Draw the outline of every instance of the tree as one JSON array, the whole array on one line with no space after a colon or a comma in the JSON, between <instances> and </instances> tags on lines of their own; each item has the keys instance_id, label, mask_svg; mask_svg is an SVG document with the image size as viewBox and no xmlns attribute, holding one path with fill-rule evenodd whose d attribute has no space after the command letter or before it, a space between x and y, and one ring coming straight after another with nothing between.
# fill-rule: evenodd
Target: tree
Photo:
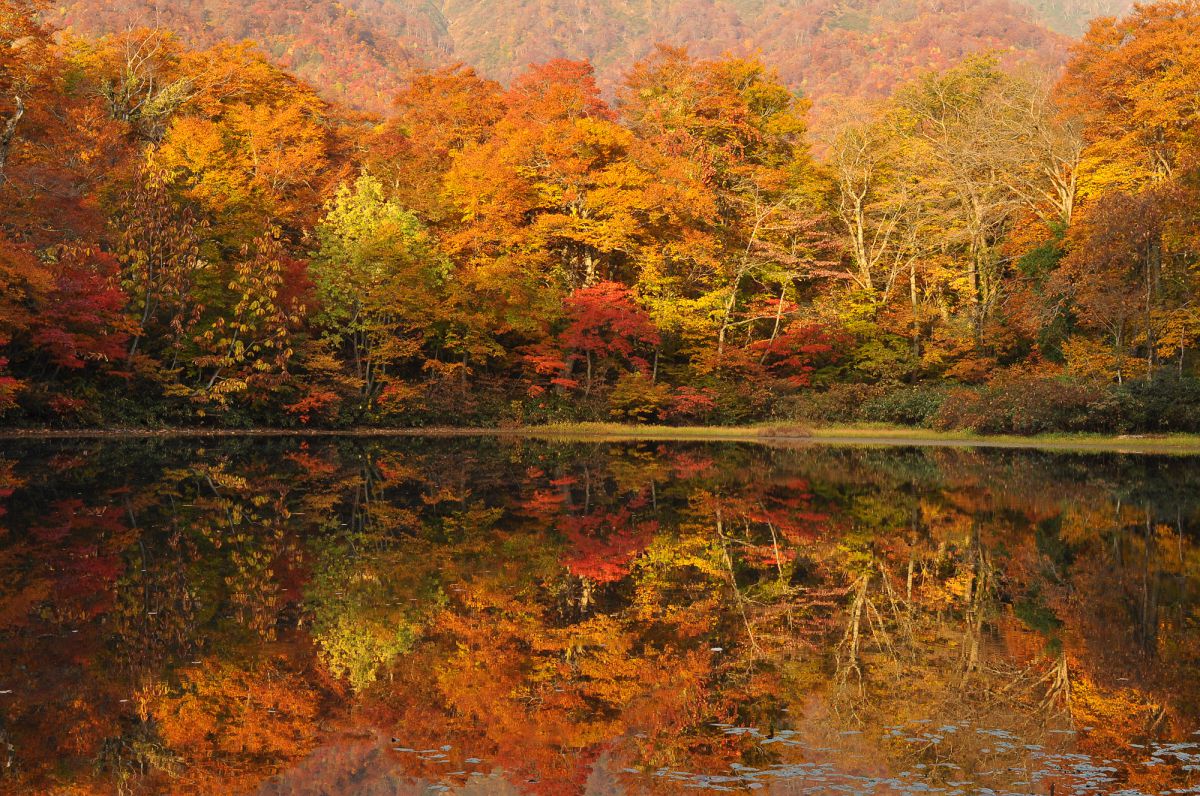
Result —
<instances>
[{"instance_id":1,"label":"tree","mask_svg":"<svg viewBox=\"0 0 1200 796\"><path fill-rule=\"evenodd\" d=\"M99 40L76 43L71 59L86 82L84 90L100 99L108 116L124 125L127 135L141 142L157 143L161 141L172 118L186 106L200 89L192 77L184 73L183 62L186 56L183 46L173 35L163 29L143 30L131 31Z\"/></svg>"},{"instance_id":2,"label":"tree","mask_svg":"<svg viewBox=\"0 0 1200 796\"><path fill-rule=\"evenodd\" d=\"M570 374L576 361L581 357L585 363L584 380L584 395L590 394L597 371L602 372L617 363L624 363L642 371L649 370L649 362L638 354L638 349L658 345L659 337L647 313L638 306L631 291L622 285L611 282L602 282L577 290L566 299L567 326L559 336L559 343L567 354L565 371Z\"/></svg>"},{"instance_id":3,"label":"tree","mask_svg":"<svg viewBox=\"0 0 1200 796\"><path fill-rule=\"evenodd\" d=\"M363 166L383 184L387 195L431 223L442 223L451 212L443 192L443 182L454 156L468 146L481 144L489 138L505 111L502 87L497 82L482 78L471 68L460 64L432 71L416 71L395 98L392 116L379 132L365 143Z\"/></svg>"},{"instance_id":4,"label":"tree","mask_svg":"<svg viewBox=\"0 0 1200 796\"><path fill-rule=\"evenodd\" d=\"M231 394L244 393L256 386L265 387L267 378L284 375L293 353L291 335L299 326L304 307L295 303L285 292L285 257L279 231L271 228L265 234L243 249L227 287L234 300L229 316L218 317L209 327L195 337L195 341L202 353L194 358L193 363L199 370L199 397L223 406Z\"/></svg>"},{"instance_id":5,"label":"tree","mask_svg":"<svg viewBox=\"0 0 1200 796\"><path fill-rule=\"evenodd\" d=\"M1065 109L1083 120L1085 147L1082 165L1085 195L1095 195L1107 190L1130 191L1172 176L1183 161L1185 149L1196 145L1196 97L1200 89L1200 8L1194 0L1171 1L1137 6L1123 20L1109 17L1096 20L1075 50L1058 88Z\"/></svg>"},{"instance_id":6,"label":"tree","mask_svg":"<svg viewBox=\"0 0 1200 796\"><path fill-rule=\"evenodd\" d=\"M0 236L0 350L7 349L14 338L27 334L31 327L38 307L53 288L53 277L28 248ZM13 408L16 403L16 397L24 385L23 381L7 373L9 357L0 355L0 412Z\"/></svg>"},{"instance_id":7,"label":"tree","mask_svg":"<svg viewBox=\"0 0 1200 796\"><path fill-rule=\"evenodd\" d=\"M1049 292L1066 302L1064 309L1073 313L1083 327L1102 332L1111 348L1114 371L1111 375L1119 382L1132 375L1126 361L1132 348L1140 343L1144 348L1147 369L1151 374L1156 362L1160 317L1157 312L1161 295L1163 261L1162 234L1164 219L1160 199L1148 191L1137 195L1112 194L1090 205L1084 218L1072 231L1072 249L1052 278Z\"/></svg>"},{"instance_id":8,"label":"tree","mask_svg":"<svg viewBox=\"0 0 1200 796\"><path fill-rule=\"evenodd\" d=\"M519 78L506 96L507 112L487 142L464 149L447 178L447 192L459 207L465 227L450 238L450 245L465 256L496 258L510 257L540 280L573 288L619 275L644 240L646 219L655 210L646 190L652 179L631 160L632 136L614 122L597 89L590 65L565 60L535 66Z\"/></svg>"},{"instance_id":9,"label":"tree","mask_svg":"<svg viewBox=\"0 0 1200 796\"><path fill-rule=\"evenodd\" d=\"M33 94L40 89L47 78L52 59L50 33L38 20L42 4L39 0L3 0L0 4L0 189L7 180L6 168L13 145Z\"/></svg>"},{"instance_id":10,"label":"tree","mask_svg":"<svg viewBox=\"0 0 1200 796\"><path fill-rule=\"evenodd\" d=\"M122 207L114 220L121 284L128 297L137 326L130 343L127 358L132 362L139 353L144 339L149 338L155 346L154 355L169 356L170 360L159 363L169 370L177 365L182 346L204 309L198 286L211 269L211 264L200 256L201 237L207 228L197 220L190 205L177 200L154 172L147 172L126 196Z\"/></svg>"},{"instance_id":11,"label":"tree","mask_svg":"<svg viewBox=\"0 0 1200 796\"><path fill-rule=\"evenodd\" d=\"M80 247L61 247L46 267L53 281L53 288L45 298L31 326L30 344L57 369L79 371L91 364L107 365L121 362L125 357L127 341L133 325L125 312L127 300L125 294L115 285L118 266L113 256L92 249Z\"/></svg>"},{"instance_id":12,"label":"tree","mask_svg":"<svg viewBox=\"0 0 1200 796\"><path fill-rule=\"evenodd\" d=\"M774 273L783 294L803 269L822 259L822 242L810 240L816 194L809 151L804 140L807 103L796 98L770 70L754 59L692 60L685 51L660 47L655 55L633 66L619 95L622 119L647 148L659 153L652 163L675 184L676 196L688 205L670 220L678 229L659 238L643 258L647 266L646 293L664 303L695 301L694 311L708 315L704 322L719 361L740 302L752 293L753 282ZM677 325L701 327L700 323L679 319Z\"/></svg>"},{"instance_id":13,"label":"tree","mask_svg":"<svg viewBox=\"0 0 1200 796\"><path fill-rule=\"evenodd\" d=\"M1017 198L1046 224L1067 228L1072 222L1077 202L1079 171L1084 149L1083 120L1061 108L1053 86L1046 81L1018 76L1005 81L994 108L998 125L996 145L998 159L1006 165L996 175Z\"/></svg>"},{"instance_id":14,"label":"tree","mask_svg":"<svg viewBox=\"0 0 1200 796\"><path fill-rule=\"evenodd\" d=\"M910 269L917 255L906 232L914 227L913 213L918 203L913 195L912 175L904 170L905 154L904 142L885 118L849 119L840 123L828 140L830 169L833 177L835 213L849 241L848 249L853 267L848 276L851 282L873 302L886 306L899 278Z\"/></svg>"},{"instance_id":15,"label":"tree","mask_svg":"<svg viewBox=\"0 0 1200 796\"><path fill-rule=\"evenodd\" d=\"M326 119L326 106L310 88L267 64L261 55L246 47L225 46L184 59L179 68L193 87L185 112L173 115L158 145L151 151L149 162L167 185L211 215L217 232L237 249L254 239L265 225L278 222L295 228L319 206L317 176L323 174L331 155L331 140Z\"/></svg>"},{"instance_id":16,"label":"tree","mask_svg":"<svg viewBox=\"0 0 1200 796\"><path fill-rule=\"evenodd\" d=\"M1001 96L1008 78L999 70L994 57L975 57L942 74L929 74L899 92L896 103L905 116L906 134L915 146L911 156L921 160L921 187L931 205L945 205L947 221L943 243L965 262L964 274L950 275L944 286L951 301L964 303L967 323L976 345L982 345L984 329L997 305L1003 288L1003 267L997 248L1004 235L1018 202L1001 175L1012 165L999 155L995 145L998 135L997 118L992 109Z\"/></svg>"},{"instance_id":17,"label":"tree","mask_svg":"<svg viewBox=\"0 0 1200 796\"><path fill-rule=\"evenodd\" d=\"M325 208L325 214L314 234L319 244L310 267L319 307L316 319L325 339L350 363L352 380L366 410L371 410L389 387L399 396L403 383L396 369L418 359L435 313L439 286L446 275L446 266L428 232L413 214L384 197L382 186L372 175L363 174L351 185L342 185Z\"/></svg>"}]
</instances>

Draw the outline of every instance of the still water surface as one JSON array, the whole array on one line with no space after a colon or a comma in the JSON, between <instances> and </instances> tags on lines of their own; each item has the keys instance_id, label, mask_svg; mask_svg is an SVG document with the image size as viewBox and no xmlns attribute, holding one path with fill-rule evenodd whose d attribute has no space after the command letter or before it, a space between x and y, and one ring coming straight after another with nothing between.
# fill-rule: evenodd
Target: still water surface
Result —
<instances>
[{"instance_id":1,"label":"still water surface","mask_svg":"<svg viewBox=\"0 0 1200 796\"><path fill-rule=\"evenodd\" d=\"M1153 794L1200 793L1200 459L991 450L766 447L740 444L554 443L523 440L321 439L0 442L0 793L626 794L728 791L785 794Z\"/></svg>"}]
</instances>

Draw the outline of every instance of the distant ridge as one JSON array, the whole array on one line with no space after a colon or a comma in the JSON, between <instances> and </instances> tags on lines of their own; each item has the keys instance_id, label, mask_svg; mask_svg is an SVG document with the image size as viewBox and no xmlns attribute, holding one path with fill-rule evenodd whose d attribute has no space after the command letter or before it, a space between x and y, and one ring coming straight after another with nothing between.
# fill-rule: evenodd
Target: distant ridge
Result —
<instances>
[{"instance_id":1,"label":"distant ridge","mask_svg":"<svg viewBox=\"0 0 1200 796\"><path fill-rule=\"evenodd\" d=\"M624 69L662 42L686 47L697 56L757 53L793 87L814 98L880 96L915 74L952 64L971 51L997 50L1012 62L1052 67L1063 61L1071 34L1078 34L1089 17L1126 10L1126 0L1030 0L1028 6L1012 0L429 0L172 0L68 0L49 14L57 26L90 35L154 26L171 29L193 46L247 39L257 42L275 61L320 88L327 97L375 112L385 110L396 88L413 69L463 61L504 82L529 64L559 57L592 61L604 85L613 88Z\"/></svg>"}]
</instances>

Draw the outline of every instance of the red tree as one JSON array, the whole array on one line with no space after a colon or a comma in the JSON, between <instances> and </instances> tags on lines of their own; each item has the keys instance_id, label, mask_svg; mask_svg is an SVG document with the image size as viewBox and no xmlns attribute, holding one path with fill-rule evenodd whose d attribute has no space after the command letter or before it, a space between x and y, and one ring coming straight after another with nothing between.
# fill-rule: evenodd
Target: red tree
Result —
<instances>
[{"instance_id":1,"label":"red tree","mask_svg":"<svg viewBox=\"0 0 1200 796\"><path fill-rule=\"evenodd\" d=\"M637 351L660 344L660 338L651 318L637 303L632 291L619 283L604 281L579 289L569 296L564 303L568 320L567 327L557 336L556 346L544 346L529 350L525 358L536 371L543 374L561 370L562 376L552 381L559 386L575 389L580 384L572 375L576 363L582 360L585 364L583 391L589 395L599 372L626 365L644 372L650 365Z\"/></svg>"}]
</instances>

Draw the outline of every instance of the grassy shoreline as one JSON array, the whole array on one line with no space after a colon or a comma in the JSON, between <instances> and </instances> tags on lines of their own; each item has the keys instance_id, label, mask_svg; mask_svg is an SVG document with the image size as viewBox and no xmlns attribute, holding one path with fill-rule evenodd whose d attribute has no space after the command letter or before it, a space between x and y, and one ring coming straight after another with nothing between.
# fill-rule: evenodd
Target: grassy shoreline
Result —
<instances>
[{"instance_id":1,"label":"grassy shoreline","mask_svg":"<svg viewBox=\"0 0 1200 796\"><path fill-rule=\"evenodd\" d=\"M1148 435L1114 435L1067 433L1030 436L1006 435L985 435L960 431L943 431L883 424L854 424L807 427L793 423L772 423L727 427L689 427L635 426L599 423L546 425L517 431L526 436L590 439L612 439L746 441L774 444L886 446L891 447L979 447L1108 452L1200 454L1200 435L1180 434Z\"/></svg>"},{"instance_id":2,"label":"grassy shoreline","mask_svg":"<svg viewBox=\"0 0 1200 796\"><path fill-rule=\"evenodd\" d=\"M862 424L809 427L794 423L767 423L739 426L664 426L609 423L564 423L524 427L495 427L360 428L343 430L258 428L252 429L169 428L160 429L124 428L63 430L49 429L0 429L0 440L223 437L456 437L489 436L590 441L709 441L748 442L786 446L821 445L844 445L898 447L982 447L1087 452L1107 452L1200 455L1200 435L1167 434L1155 435L1054 434L1033 436L985 435L956 431L948 432L880 424Z\"/></svg>"}]
</instances>

